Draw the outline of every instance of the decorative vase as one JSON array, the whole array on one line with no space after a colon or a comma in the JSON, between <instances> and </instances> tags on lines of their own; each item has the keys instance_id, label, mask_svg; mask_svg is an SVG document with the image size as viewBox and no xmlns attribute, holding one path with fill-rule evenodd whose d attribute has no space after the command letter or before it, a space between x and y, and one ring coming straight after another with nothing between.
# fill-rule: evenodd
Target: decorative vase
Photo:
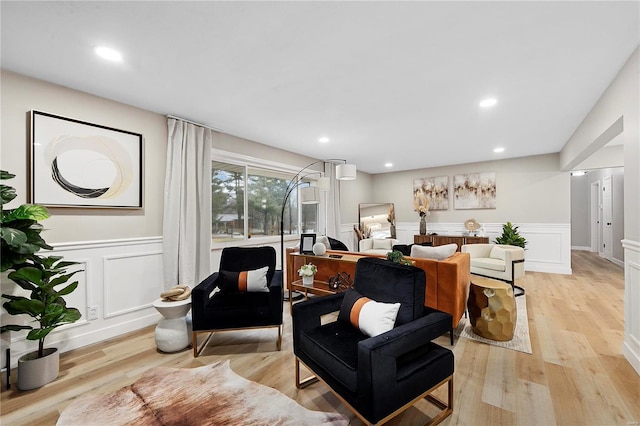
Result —
<instances>
[{"instance_id":1,"label":"decorative vase","mask_svg":"<svg viewBox=\"0 0 640 426\"><path fill-rule=\"evenodd\" d=\"M302 282L304 286L313 286L314 278L314 276L303 276L302 278Z\"/></svg>"},{"instance_id":2,"label":"decorative vase","mask_svg":"<svg viewBox=\"0 0 640 426\"><path fill-rule=\"evenodd\" d=\"M426 216L421 216L420 221L419 227L419 231L420 235L426 235Z\"/></svg>"},{"instance_id":3,"label":"decorative vase","mask_svg":"<svg viewBox=\"0 0 640 426\"><path fill-rule=\"evenodd\" d=\"M37 358L37 351L26 354L22 356L18 359L18 381L17 385L20 390L28 390L38 388L56 379L59 372L59 352L57 348L45 348L43 358Z\"/></svg>"}]
</instances>

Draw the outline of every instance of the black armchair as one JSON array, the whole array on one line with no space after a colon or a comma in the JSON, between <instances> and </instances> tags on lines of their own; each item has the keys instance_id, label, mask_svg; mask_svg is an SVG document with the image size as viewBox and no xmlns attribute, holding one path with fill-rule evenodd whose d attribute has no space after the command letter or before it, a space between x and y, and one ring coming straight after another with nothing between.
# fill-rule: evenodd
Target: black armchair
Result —
<instances>
[{"instance_id":1,"label":"black armchair","mask_svg":"<svg viewBox=\"0 0 640 426\"><path fill-rule=\"evenodd\" d=\"M215 331L270 327L278 327L277 350L281 349L283 314L282 270L275 270L276 254L274 247L252 247L248 248L230 247L222 250L219 272L215 272L195 287L192 292L192 318L193 324L192 341L194 357L198 356L206 346ZM208 331L209 335L202 345L198 348L197 334Z\"/></svg>"},{"instance_id":2,"label":"black armchair","mask_svg":"<svg viewBox=\"0 0 640 426\"><path fill-rule=\"evenodd\" d=\"M302 388L320 379L366 424L384 423L424 397L442 410L431 422L435 425L451 414L453 407L453 381L454 361L453 352L430 341L450 330L452 318L449 314L428 308L423 306L426 288L423 269L374 258L362 258L356 265L354 288L356 292L376 302L401 303L393 329L373 337L368 337L349 322L342 320L347 302L354 294L345 292L301 302L293 306L293 343L295 358L295 378L297 387ZM448 401L444 402L430 395L436 388L448 383ZM321 325L321 316L340 310L338 321ZM300 381L300 362L316 375Z\"/></svg>"}]
</instances>

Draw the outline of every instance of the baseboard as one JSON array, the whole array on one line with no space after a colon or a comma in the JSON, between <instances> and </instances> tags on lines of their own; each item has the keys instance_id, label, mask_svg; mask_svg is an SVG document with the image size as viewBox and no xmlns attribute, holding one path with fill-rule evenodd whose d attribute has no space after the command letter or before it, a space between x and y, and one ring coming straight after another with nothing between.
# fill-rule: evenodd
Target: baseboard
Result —
<instances>
[{"instance_id":1,"label":"baseboard","mask_svg":"<svg viewBox=\"0 0 640 426\"><path fill-rule=\"evenodd\" d=\"M622 351L625 358L630 364L634 369L639 376L640 374L640 351L637 347L635 352L631 347L628 342L624 341Z\"/></svg>"},{"instance_id":2,"label":"baseboard","mask_svg":"<svg viewBox=\"0 0 640 426\"><path fill-rule=\"evenodd\" d=\"M571 246L571 250L586 251L592 252L591 251L591 247L589 246Z\"/></svg>"}]
</instances>

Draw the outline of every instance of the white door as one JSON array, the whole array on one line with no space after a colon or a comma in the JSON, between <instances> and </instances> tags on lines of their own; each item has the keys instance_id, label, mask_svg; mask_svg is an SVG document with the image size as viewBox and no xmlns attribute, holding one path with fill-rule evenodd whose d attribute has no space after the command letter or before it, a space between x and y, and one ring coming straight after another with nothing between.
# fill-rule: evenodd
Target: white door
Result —
<instances>
[{"instance_id":1,"label":"white door","mask_svg":"<svg viewBox=\"0 0 640 426\"><path fill-rule=\"evenodd\" d=\"M608 176L603 179L603 186L602 190L603 198L603 215L602 219L603 241L603 257L612 261L612 247L613 243L612 232L612 176Z\"/></svg>"},{"instance_id":2,"label":"white door","mask_svg":"<svg viewBox=\"0 0 640 426\"><path fill-rule=\"evenodd\" d=\"M601 252L601 203L601 198L600 181L591 182L590 201L590 232L591 240L590 244L591 248L591 252L597 253Z\"/></svg>"}]
</instances>

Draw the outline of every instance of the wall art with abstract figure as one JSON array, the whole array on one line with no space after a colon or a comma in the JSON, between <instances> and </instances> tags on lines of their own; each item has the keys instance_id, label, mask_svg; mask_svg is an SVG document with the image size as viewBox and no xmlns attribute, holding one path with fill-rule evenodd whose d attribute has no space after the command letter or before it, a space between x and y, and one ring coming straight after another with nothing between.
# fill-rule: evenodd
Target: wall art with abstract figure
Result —
<instances>
[{"instance_id":1,"label":"wall art with abstract figure","mask_svg":"<svg viewBox=\"0 0 640 426\"><path fill-rule=\"evenodd\" d=\"M480 173L457 175L454 176L454 209L496 209L496 174L493 172Z\"/></svg>"},{"instance_id":2,"label":"wall art with abstract figure","mask_svg":"<svg viewBox=\"0 0 640 426\"><path fill-rule=\"evenodd\" d=\"M30 202L55 207L122 208L143 208L143 139L141 134L89 123L78 120L31 110L31 169Z\"/></svg>"},{"instance_id":3,"label":"wall art with abstract figure","mask_svg":"<svg viewBox=\"0 0 640 426\"><path fill-rule=\"evenodd\" d=\"M414 179L413 190L413 194L414 200L422 194L427 198L429 210L449 210L449 198L448 194L449 188L449 176L442 176L440 177L418 178Z\"/></svg>"}]
</instances>

